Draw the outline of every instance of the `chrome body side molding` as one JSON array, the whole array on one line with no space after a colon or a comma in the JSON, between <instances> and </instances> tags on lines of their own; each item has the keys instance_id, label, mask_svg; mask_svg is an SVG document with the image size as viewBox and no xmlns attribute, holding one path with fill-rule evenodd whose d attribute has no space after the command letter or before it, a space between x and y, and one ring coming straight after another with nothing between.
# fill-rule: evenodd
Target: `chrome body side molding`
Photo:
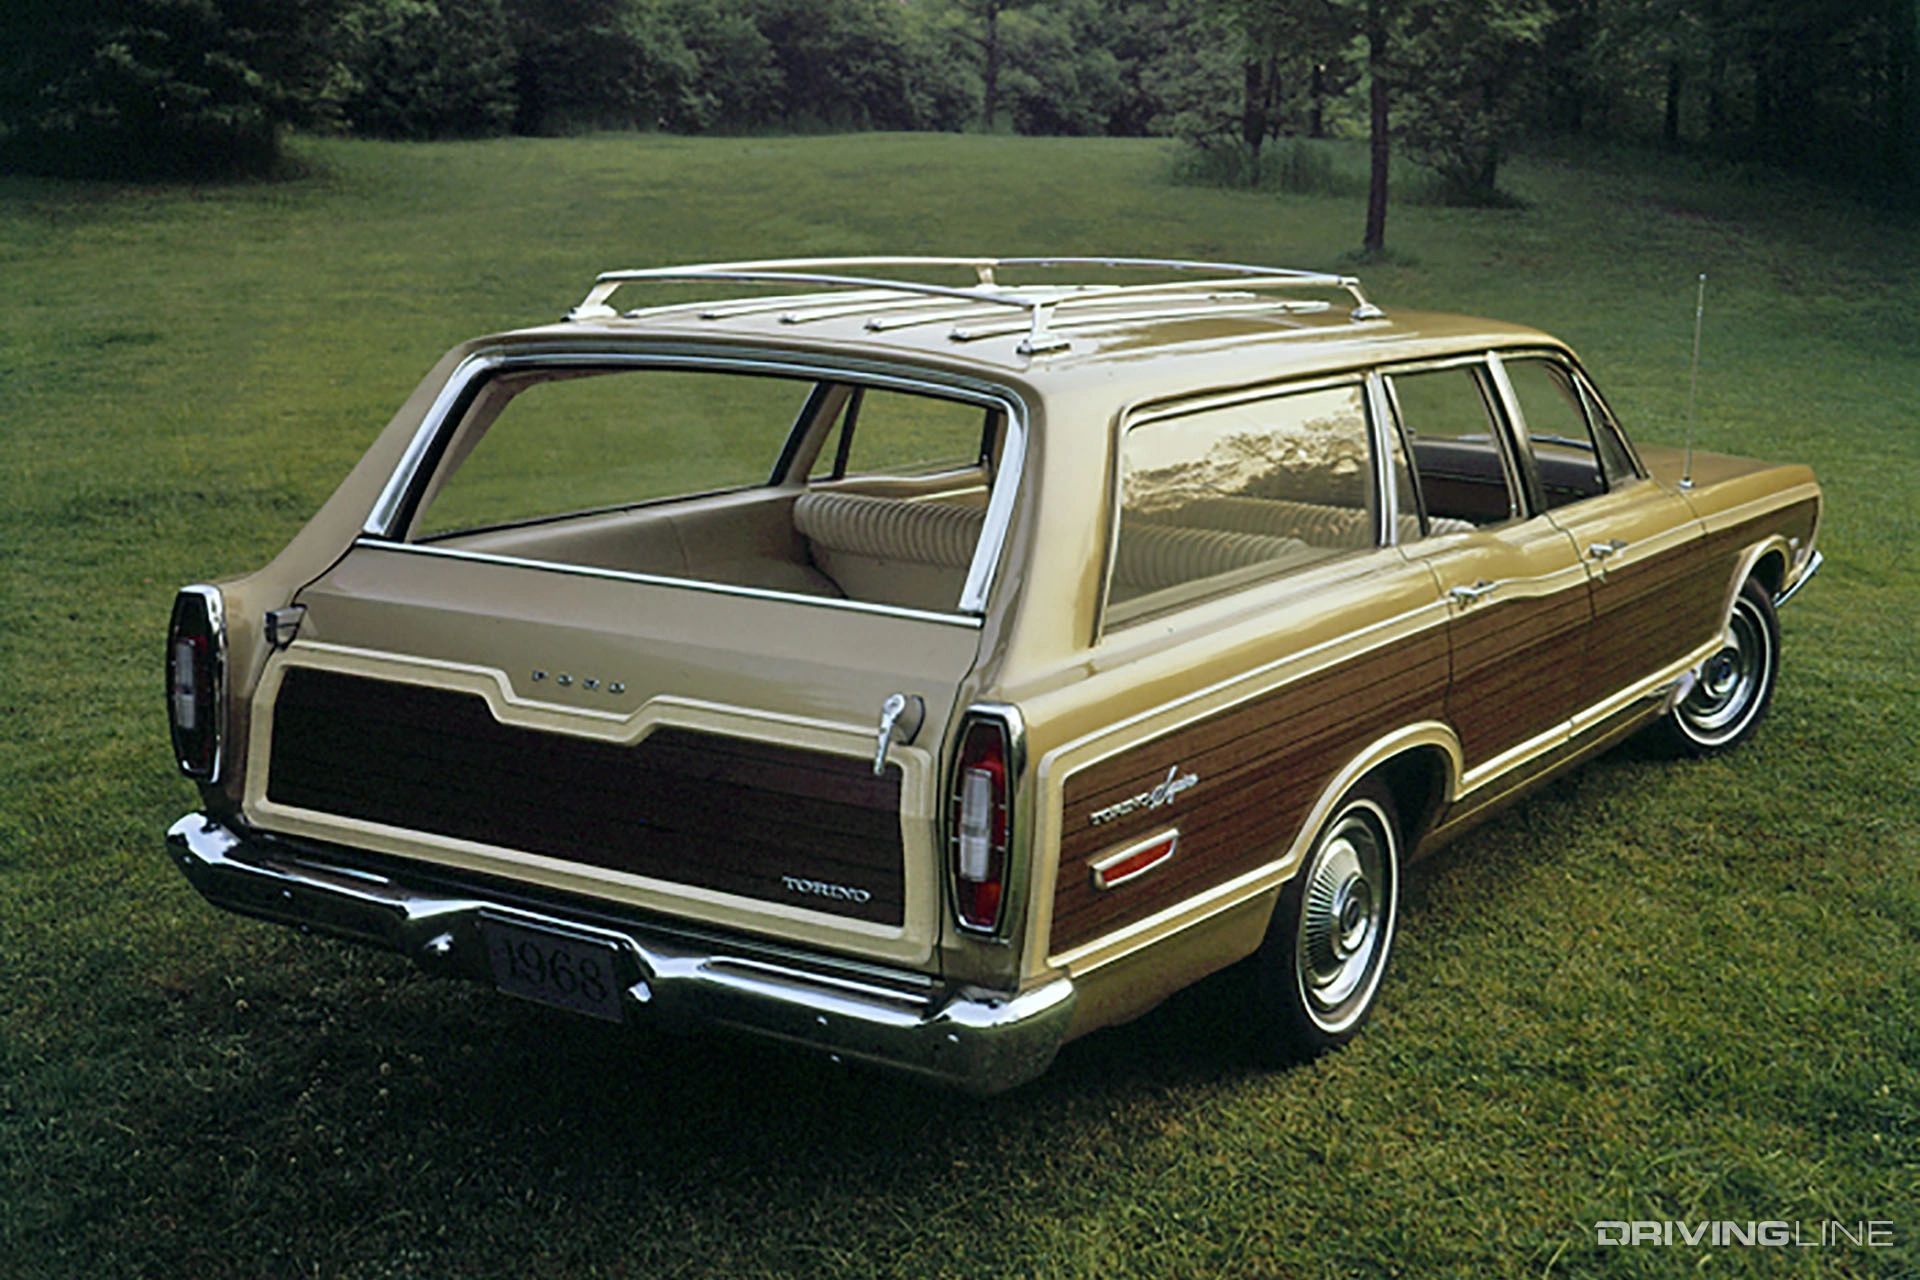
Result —
<instances>
[{"instance_id":1,"label":"chrome body side molding","mask_svg":"<svg viewBox=\"0 0 1920 1280\"><path fill-rule=\"evenodd\" d=\"M1773 598L1773 603L1776 609L1783 607L1792 600L1824 564L1824 555L1819 550L1815 550L1804 568L1791 584Z\"/></svg>"}]
</instances>

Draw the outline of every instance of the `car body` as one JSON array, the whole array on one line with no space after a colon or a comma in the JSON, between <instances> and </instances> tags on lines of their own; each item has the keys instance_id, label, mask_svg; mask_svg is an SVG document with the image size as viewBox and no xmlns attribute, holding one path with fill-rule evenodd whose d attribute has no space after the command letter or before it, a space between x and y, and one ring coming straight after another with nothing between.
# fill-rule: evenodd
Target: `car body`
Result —
<instances>
[{"instance_id":1,"label":"car body","mask_svg":"<svg viewBox=\"0 0 1920 1280\"><path fill-rule=\"evenodd\" d=\"M1534 784L1648 725L1695 753L1736 745L1764 715L1779 663L1774 609L1816 570L1821 493L1807 468L1632 445L1570 349L1544 333L1491 321L1374 307L1352 278L1230 264L1108 259L842 259L734 263L607 274L564 322L475 340L447 354L286 551L258 573L181 592L167 650L176 755L203 802L168 833L173 857L208 900L243 913L387 946L429 968L614 1021L727 1026L987 1093L1034 1078L1066 1040L1133 1017L1200 977L1255 956L1262 1043L1294 1057L1339 1045L1367 1018L1388 962L1402 867ZM616 311L615 290L692 287L706 296Z\"/></svg>"}]
</instances>

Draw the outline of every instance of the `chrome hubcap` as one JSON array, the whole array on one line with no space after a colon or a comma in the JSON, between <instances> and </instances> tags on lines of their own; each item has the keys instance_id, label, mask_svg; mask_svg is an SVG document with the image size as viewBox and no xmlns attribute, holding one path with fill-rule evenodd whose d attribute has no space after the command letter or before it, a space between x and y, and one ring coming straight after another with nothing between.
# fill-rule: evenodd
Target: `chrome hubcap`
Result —
<instances>
[{"instance_id":1,"label":"chrome hubcap","mask_svg":"<svg viewBox=\"0 0 1920 1280\"><path fill-rule=\"evenodd\" d=\"M1378 978L1387 945L1394 889L1386 828L1371 806L1356 806L1341 817L1316 850L1305 876L1298 941L1298 968L1302 993L1314 1021L1327 1030L1338 1030L1364 1009Z\"/></svg>"},{"instance_id":2,"label":"chrome hubcap","mask_svg":"<svg viewBox=\"0 0 1920 1280\"><path fill-rule=\"evenodd\" d=\"M1706 662L1694 687L1678 707L1678 715L1687 731L1698 741L1710 745L1735 737L1757 707L1771 672L1772 654L1765 622L1752 602L1744 598L1736 602L1722 649Z\"/></svg>"}]
</instances>

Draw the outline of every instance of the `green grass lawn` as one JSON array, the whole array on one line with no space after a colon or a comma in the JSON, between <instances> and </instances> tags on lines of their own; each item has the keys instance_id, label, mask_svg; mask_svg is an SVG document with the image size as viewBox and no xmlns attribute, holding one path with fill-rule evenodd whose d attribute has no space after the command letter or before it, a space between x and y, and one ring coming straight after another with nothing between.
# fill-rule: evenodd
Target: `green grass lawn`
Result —
<instances>
[{"instance_id":1,"label":"green grass lawn","mask_svg":"<svg viewBox=\"0 0 1920 1280\"><path fill-rule=\"evenodd\" d=\"M1364 272L1376 300L1528 321L1572 340L1640 440L1680 440L1695 272L1711 275L1698 444L1814 464L1827 488L1826 571L1784 615L1786 669L1770 721L1754 744L1714 762L1668 763L1630 746L1590 764L1413 872L1394 966L1374 1025L1348 1052L1291 1072L1257 1070L1236 1038L1236 976L1203 984L1142 1021L1071 1045L1047 1077L1002 1100L972 1102L753 1045L631 1036L416 974L403 962L214 912L166 862L160 832L193 801L170 765L160 687L161 634L175 585L257 566L289 539L444 347L481 331L558 317L602 268L715 257L880 252L1138 252L1333 266L1359 237L1359 202L1170 186L1160 143L953 137L700 140L626 136L432 145L304 143L312 176L282 185L129 189L0 178L0 1274L12 1276L1607 1276L1920 1274L1920 521L1920 230L1793 182L1628 155L1514 165L1518 211L1394 208L1389 262ZM1892 1219L1893 1250L1601 1249L1596 1219L1824 1219Z\"/></svg>"}]
</instances>

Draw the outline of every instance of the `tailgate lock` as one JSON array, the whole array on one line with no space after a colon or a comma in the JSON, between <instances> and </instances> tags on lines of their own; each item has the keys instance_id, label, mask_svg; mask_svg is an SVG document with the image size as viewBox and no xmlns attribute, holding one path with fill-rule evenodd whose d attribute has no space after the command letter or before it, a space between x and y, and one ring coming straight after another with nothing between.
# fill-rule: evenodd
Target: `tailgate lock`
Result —
<instances>
[{"instance_id":1,"label":"tailgate lock","mask_svg":"<svg viewBox=\"0 0 1920 1280\"><path fill-rule=\"evenodd\" d=\"M875 777L884 775L888 752L896 737L901 745L911 744L924 721L925 708L923 700L918 695L907 695L896 692L888 696L882 704L877 731L873 770Z\"/></svg>"}]
</instances>

